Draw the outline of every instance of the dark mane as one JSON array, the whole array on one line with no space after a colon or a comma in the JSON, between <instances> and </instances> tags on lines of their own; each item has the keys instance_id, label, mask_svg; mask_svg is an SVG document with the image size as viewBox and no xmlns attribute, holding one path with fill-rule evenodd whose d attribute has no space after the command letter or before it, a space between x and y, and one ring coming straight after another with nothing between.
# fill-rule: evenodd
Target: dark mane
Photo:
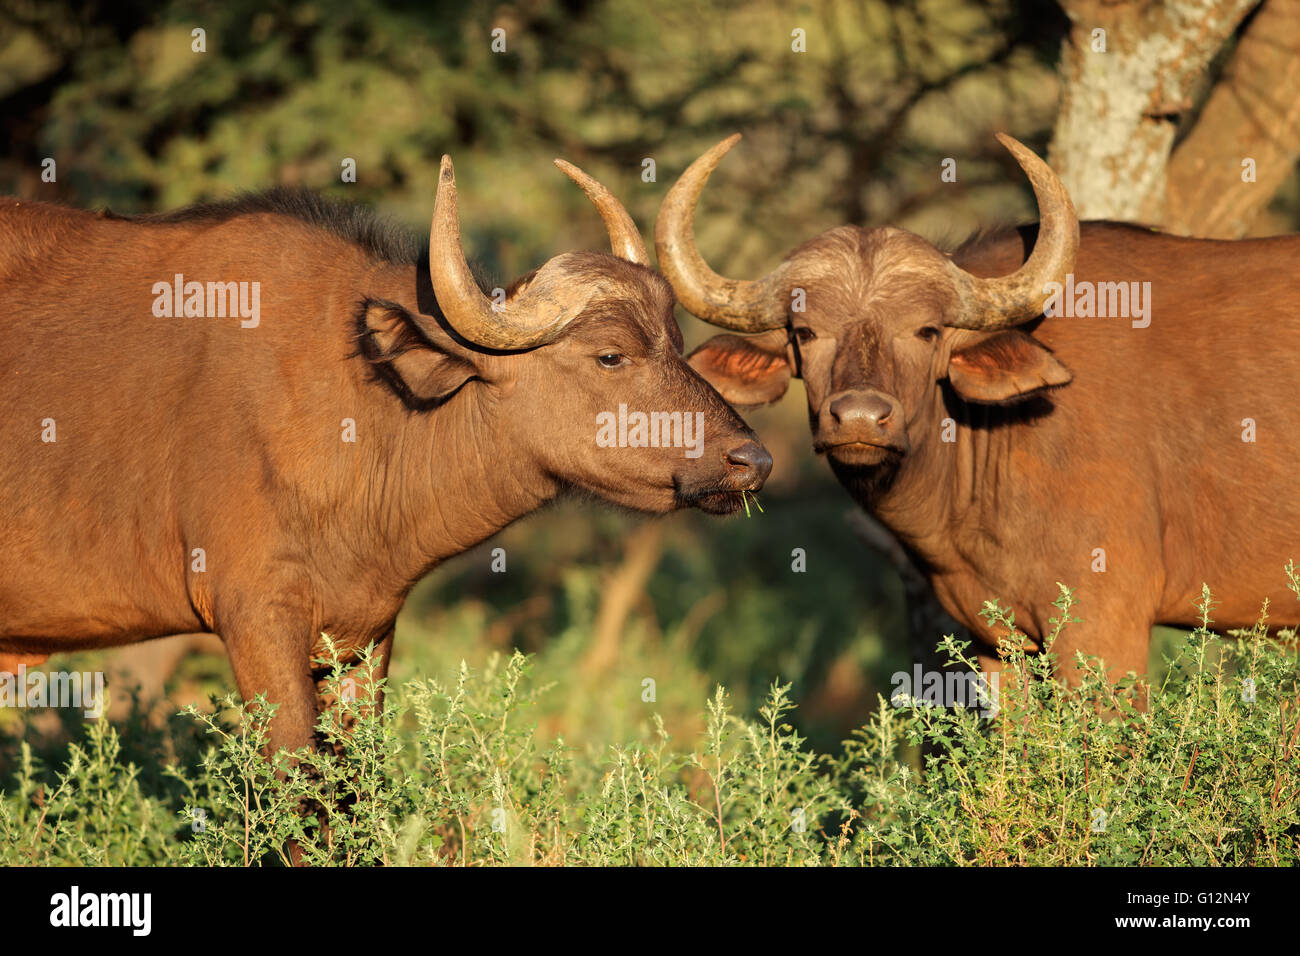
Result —
<instances>
[{"instance_id":1,"label":"dark mane","mask_svg":"<svg viewBox=\"0 0 1300 956\"><path fill-rule=\"evenodd\" d=\"M404 227L377 214L365 206L352 202L327 198L307 188L278 186L264 191L246 193L227 200L197 203L167 212L136 215L119 215L105 210L106 218L142 223L169 224L193 222L219 222L245 215L267 213L291 217L359 246L376 259L406 265L427 263L428 239L422 240Z\"/></svg>"}]
</instances>

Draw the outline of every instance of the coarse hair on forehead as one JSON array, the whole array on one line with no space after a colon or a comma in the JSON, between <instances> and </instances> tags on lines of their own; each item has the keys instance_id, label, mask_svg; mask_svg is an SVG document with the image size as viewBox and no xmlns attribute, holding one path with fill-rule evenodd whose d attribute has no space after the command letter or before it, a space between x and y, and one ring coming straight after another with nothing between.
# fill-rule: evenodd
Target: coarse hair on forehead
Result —
<instances>
[{"instance_id":1,"label":"coarse hair on forehead","mask_svg":"<svg viewBox=\"0 0 1300 956\"><path fill-rule=\"evenodd\" d=\"M660 335L665 335L679 354L685 345L673 312L675 298L670 284L660 275L649 268L607 253L583 252L568 255L566 279L578 286L593 286L600 290L592 298L583 312L570 326L572 330L591 328L605 322L625 322L648 350L653 349ZM534 270L511 283L506 297L513 297L538 271Z\"/></svg>"},{"instance_id":2,"label":"coarse hair on forehead","mask_svg":"<svg viewBox=\"0 0 1300 956\"><path fill-rule=\"evenodd\" d=\"M833 308L859 307L879 298L924 300L943 310L955 308L958 303L945 256L926 240L908 231L892 227L863 228L846 226L829 230L795 248L785 257L789 267L789 285L814 288L819 298L829 298Z\"/></svg>"}]
</instances>

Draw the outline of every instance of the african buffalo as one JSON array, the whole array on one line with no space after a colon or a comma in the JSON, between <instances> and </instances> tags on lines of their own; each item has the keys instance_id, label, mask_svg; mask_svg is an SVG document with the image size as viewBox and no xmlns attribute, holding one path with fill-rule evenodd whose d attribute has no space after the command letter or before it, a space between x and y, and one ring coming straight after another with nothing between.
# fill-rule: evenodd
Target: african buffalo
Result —
<instances>
[{"instance_id":1,"label":"african buffalo","mask_svg":"<svg viewBox=\"0 0 1300 956\"><path fill-rule=\"evenodd\" d=\"M0 405L0 668L38 662L52 652L107 647L190 632L215 632L225 642L240 692L279 703L270 744L293 748L310 744L320 702L312 661L326 632L349 659L375 645L386 669L397 611L419 577L569 489L652 514L691 505L716 513L734 511L768 475L772 460L738 416L683 360L670 287L648 267L646 248L628 213L608 191L573 166L558 165L584 189L605 221L614 253L565 253L491 296L478 285L462 252L453 165L443 157L429 249L356 208L331 204L310 193L280 191L158 215L121 218L10 198L0 206ZM613 447L598 442L598 423L616 412L634 423ZM641 414L663 412L660 433L647 436Z\"/></svg>"},{"instance_id":2,"label":"african buffalo","mask_svg":"<svg viewBox=\"0 0 1300 956\"><path fill-rule=\"evenodd\" d=\"M792 376L804 380L814 447L857 502L893 532L922 568L946 609L980 638L983 666L996 669L996 636L978 613L985 599L1003 599L1035 647L1049 634L1060 581L1075 588L1083 623L1068 627L1055 650L1066 663L1079 651L1103 657L1114 676L1145 671L1152 624L1193 625L1203 581L1216 593L1218 626L1249 626L1268 596L1273 623L1300 624L1300 607L1281 585L1300 530L1300 407L1292 395L1300 370L1299 237L1230 242L1179 238L1128 225L1078 222L1066 191L1048 166L1016 140L999 137L1028 175L1040 206L1040 225L976 240L949 256L914 234L895 228L837 227L793 249L773 272L755 281L724 280L705 264L693 241L693 217L701 188L738 136L719 144L689 167L665 199L655 230L659 264L685 308L712 324L756 336L715 336L688 360L736 405L757 405L780 398Z\"/></svg>"}]
</instances>

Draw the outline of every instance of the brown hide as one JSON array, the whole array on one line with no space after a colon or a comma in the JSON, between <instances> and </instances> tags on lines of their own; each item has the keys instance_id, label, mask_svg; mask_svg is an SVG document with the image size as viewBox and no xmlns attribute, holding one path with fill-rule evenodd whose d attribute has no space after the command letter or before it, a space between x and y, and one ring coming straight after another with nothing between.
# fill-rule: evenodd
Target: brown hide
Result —
<instances>
[{"instance_id":1,"label":"brown hide","mask_svg":"<svg viewBox=\"0 0 1300 956\"><path fill-rule=\"evenodd\" d=\"M1016 604L1033 636L1046 634L1057 580L1076 587L1082 624L1067 631L1064 660L1076 649L1102 656L1118 670L1145 670L1149 630L1154 623L1193 627L1203 582L1218 601L1212 615L1218 628L1249 627L1267 597L1273 625L1300 625L1300 606L1285 586L1284 564L1300 554L1300 475L1296 441L1300 412L1290 385L1300 373L1300 289L1293 284L1300 262L1300 236L1233 242L1177 238L1122 225L1084 224L1075 280L1151 282L1150 326L1136 329L1127 318L1051 317L1029 330L1073 374L1071 383L1049 393L1044 414L1021 417L1008 410L960 402L949 395L945 408L961 422L956 446L932 446L941 483L956 505L928 529L919 508L886 506L934 569L933 581L944 604L970 627L980 624L971 612L993 594ZM1023 263L1028 247L1020 234L985 241L956 255L959 264L977 275L1004 275ZM1094 571L1094 548L1105 550L1105 572ZM1255 442L1243 441L1247 419L1254 420ZM928 484L924 474L907 469L910 481Z\"/></svg>"},{"instance_id":2,"label":"brown hide","mask_svg":"<svg viewBox=\"0 0 1300 956\"><path fill-rule=\"evenodd\" d=\"M668 285L646 267L602 253L567 254L548 263L548 276L566 275L583 290L583 311L549 345L512 354L477 348L449 332L433 300L425 257L388 251L379 226L302 197L131 221L11 198L0 202L0 510L0 666L16 665L52 652L121 645L174 634L216 632L227 646L241 694L265 693L281 706L271 742L292 748L310 743L318 706L311 661L324 631L350 656L372 644L388 653L394 620L412 584L437 563L474 545L569 488L638 510L662 513L688 504L723 513L740 506L741 492L759 488L772 463L745 425L683 360ZM620 406L702 415L702 455L687 458L682 448L600 448L595 415ZM243 329L239 318L156 316L154 286L178 274L190 282L260 282L260 323ZM355 441L343 441L348 421L355 424Z\"/></svg>"},{"instance_id":3,"label":"brown hide","mask_svg":"<svg viewBox=\"0 0 1300 956\"><path fill-rule=\"evenodd\" d=\"M1300 625L1300 606L1285 586L1284 564L1300 555L1300 405L1292 394L1300 375L1300 236L1233 242L1174 238L1131 226L1083 223L1074 282L1150 282L1150 324L1136 329L1130 317L1049 317L993 334L953 330L947 320L954 308L942 255L918 237L894 229L838 228L794 250L781 266L777 298L788 304L793 288L806 289L807 312L788 316L788 327L745 339L719 335L693 354L692 361L723 393L743 401L795 370L804 379L815 446L855 498L893 532L920 561L945 608L984 640L987 667L997 639L977 613L987 599L1000 599L1035 643L1050 631L1059 581L1075 589L1081 623L1069 626L1057 650L1069 676L1075 650L1102 656L1114 675L1145 669L1152 625L1192 626L1203 581L1218 601L1212 615L1218 628L1250 626L1267 597L1272 625ZM1033 244L1033 229L990 237L956 253L955 262L978 277L1005 276L1022 266ZM942 441L944 419L953 420L955 441ZM1254 422L1255 441L1243 441L1248 419ZM769 375L773 358L786 364Z\"/></svg>"}]
</instances>

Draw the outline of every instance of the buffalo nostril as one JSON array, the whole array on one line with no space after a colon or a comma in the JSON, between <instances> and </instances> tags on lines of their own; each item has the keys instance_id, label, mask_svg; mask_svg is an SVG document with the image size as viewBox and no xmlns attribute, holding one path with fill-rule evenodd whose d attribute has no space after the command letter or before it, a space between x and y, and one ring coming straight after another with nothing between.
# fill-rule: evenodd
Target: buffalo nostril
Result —
<instances>
[{"instance_id":1,"label":"buffalo nostril","mask_svg":"<svg viewBox=\"0 0 1300 956\"><path fill-rule=\"evenodd\" d=\"M766 479L770 473L772 465L772 458L768 451L761 445L753 441L749 441L727 452L726 457L728 463L746 470L760 483Z\"/></svg>"},{"instance_id":2,"label":"buffalo nostril","mask_svg":"<svg viewBox=\"0 0 1300 956\"><path fill-rule=\"evenodd\" d=\"M879 427L886 425L892 416L894 409L893 404L879 395L854 393L838 397L831 402L829 411L838 424L850 424L856 422L866 423Z\"/></svg>"}]
</instances>

